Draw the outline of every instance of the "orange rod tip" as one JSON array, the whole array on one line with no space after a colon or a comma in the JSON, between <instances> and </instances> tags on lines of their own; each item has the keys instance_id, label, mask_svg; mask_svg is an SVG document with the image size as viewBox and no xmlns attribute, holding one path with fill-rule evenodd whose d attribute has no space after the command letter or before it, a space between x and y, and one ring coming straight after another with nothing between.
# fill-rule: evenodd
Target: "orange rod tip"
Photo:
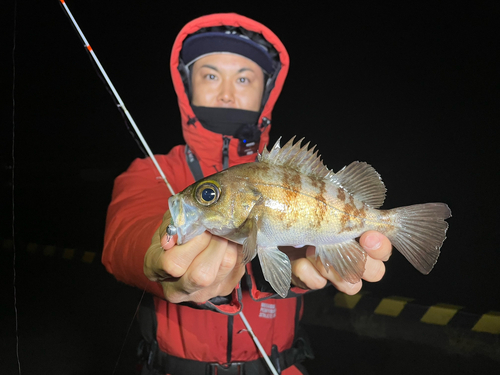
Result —
<instances>
[{"instance_id":1,"label":"orange rod tip","mask_svg":"<svg viewBox=\"0 0 500 375\"><path fill-rule=\"evenodd\" d=\"M64 0L60 0L60 1L63 5L65 2Z\"/></svg>"},{"instance_id":2,"label":"orange rod tip","mask_svg":"<svg viewBox=\"0 0 500 375\"><path fill-rule=\"evenodd\" d=\"M90 45L86 45L88 46L86 48L89 50L87 51L92 51L92 49Z\"/></svg>"}]
</instances>

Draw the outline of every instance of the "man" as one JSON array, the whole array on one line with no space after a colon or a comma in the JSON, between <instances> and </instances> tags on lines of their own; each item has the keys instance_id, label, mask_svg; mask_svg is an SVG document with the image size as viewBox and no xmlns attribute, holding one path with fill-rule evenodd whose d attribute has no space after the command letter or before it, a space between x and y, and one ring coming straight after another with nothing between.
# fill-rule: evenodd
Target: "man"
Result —
<instances>
[{"instance_id":1,"label":"man","mask_svg":"<svg viewBox=\"0 0 500 375\"><path fill-rule=\"evenodd\" d=\"M323 288L329 280L338 290L351 294L358 293L362 283L350 284L342 280L333 269L326 271L320 261L315 261L313 248L293 249L283 248L292 261L292 284L287 298L280 298L264 279L257 260L243 266L241 259L241 246L206 232L179 246L175 245L175 238L167 238L165 230L170 221L167 199L171 195L148 158L134 161L128 170L116 179L107 219L103 263L120 280L155 294L154 305L140 312L141 328L145 337L148 360L143 369L143 374L186 374L197 373L264 374L268 371L238 313L243 310L260 342L275 365L285 375L307 373L299 363L311 353L298 327L302 309L302 294L309 290ZM179 192L196 180L237 164L255 161L256 152L268 144L272 109L278 97L288 70L289 61L287 51L276 35L260 23L236 14L215 14L193 20L182 29L174 43L171 59L171 72L180 107L183 133L187 146L176 146L166 155L156 156L175 192ZM363 279L376 282L383 276L385 269L382 261L390 257L391 245L385 237L375 232L363 235L359 242L369 254Z\"/></svg>"}]
</instances>

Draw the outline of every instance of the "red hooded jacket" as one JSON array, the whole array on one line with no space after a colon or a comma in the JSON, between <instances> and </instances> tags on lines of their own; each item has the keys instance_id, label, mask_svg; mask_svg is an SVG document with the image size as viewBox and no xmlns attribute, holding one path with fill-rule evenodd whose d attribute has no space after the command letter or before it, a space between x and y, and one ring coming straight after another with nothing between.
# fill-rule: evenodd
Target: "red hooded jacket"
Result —
<instances>
[{"instance_id":1,"label":"red hooded jacket","mask_svg":"<svg viewBox=\"0 0 500 375\"><path fill-rule=\"evenodd\" d=\"M275 344L280 352L292 346L301 308L301 297L294 298L306 291L293 287L287 299L277 296L262 278L255 276L260 274L258 263L247 264L246 289L236 287L231 300L218 305L211 300L203 304L189 306L169 303L164 298L161 286L148 280L143 273L144 256L168 206L169 191L150 159L136 159L125 173L116 178L111 203L108 210L102 263L119 280L154 294L157 324L157 341L160 349L172 356L206 362L224 363L255 360L261 356L237 313L242 310L267 353L271 354L271 346ZM272 109L281 91L289 67L289 59L286 49L274 33L260 23L236 14L215 14L194 19L184 27L176 38L171 55L171 73L181 113L183 136L190 149L199 161L203 174L207 176L222 169L223 135L214 133L204 128L195 118L178 68L181 49L185 38L202 28L221 25L241 27L247 30L259 33L278 51L280 64L273 87L265 104L259 119L261 134L259 152L268 143ZM175 146L167 155L156 155L158 162L175 192L179 192L195 181L186 161L185 146ZM238 140L230 136L223 136L229 139L229 166L255 161L256 154L238 156Z\"/></svg>"}]
</instances>

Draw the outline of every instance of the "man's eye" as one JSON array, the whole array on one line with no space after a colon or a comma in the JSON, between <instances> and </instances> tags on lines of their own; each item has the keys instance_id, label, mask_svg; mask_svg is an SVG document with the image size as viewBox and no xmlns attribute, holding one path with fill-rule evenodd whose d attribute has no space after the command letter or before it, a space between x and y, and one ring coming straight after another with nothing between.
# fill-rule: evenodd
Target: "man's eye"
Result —
<instances>
[{"instance_id":1,"label":"man's eye","mask_svg":"<svg viewBox=\"0 0 500 375\"><path fill-rule=\"evenodd\" d=\"M246 83L248 82L248 78L244 77L241 77L237 80L241 83Z\"/></svg>"},{"instance_id":2,"label":"man's eye","mask_svg":"<svg viewBox=\"0 0 500 375\"><path fill-rule=\"evenodd\" d=\"M212 80L216 79L216 76L213 74L207 74L206 77L207 79Z\"/></svg>"}]
</instances>

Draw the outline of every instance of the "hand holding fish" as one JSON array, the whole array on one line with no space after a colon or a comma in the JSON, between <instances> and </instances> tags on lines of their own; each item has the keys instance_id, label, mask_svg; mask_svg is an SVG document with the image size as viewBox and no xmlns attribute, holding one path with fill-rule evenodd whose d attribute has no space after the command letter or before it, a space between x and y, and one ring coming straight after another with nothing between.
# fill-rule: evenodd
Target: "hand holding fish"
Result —
<instances>
[{"instance_id":1,"label":"hand holding fish","mask_svg":"<svg viewBox=\"0 0 500 375\"><path fill-rule=\"evenodd\" d=\"M152 243L145 256L144 267L144 273L151 280L159 282L162 286L165 298L172 303L177 303L189 301L200 303L217 296L224 296L230 294L243 276L246 268L242 262L242 255L241 245L213 235L207 232L201 234L188 243L175 246L175 238L167 238L165 230L170 221L170 211L166 212L162 225L154 235Z\"/></svg>"},{"instance_id":2,"label":"hand holding fish","mask_svg":"<svg viewBox=\"0 0 500 375\"><path fill-rule=\"evenodd\" d=\"M315 253L315 249L312 245L301 249L279 247L290 257L292 272L292 284L305 289L320 289L324 287L329 280L337 290L350 295L353 295L359 292L362 286L362 281L355 283L350 283L343 279L335 269L330 268L327 272L320 259L316 258ZM367 231L360 238L360 244L368 254L362 279L371 282L376 282L381 280L385 273L385 267L384 262L388 260L392 252L392 246L389 240L383 234L373 231Z\"/></svg>"}]
</instances>

